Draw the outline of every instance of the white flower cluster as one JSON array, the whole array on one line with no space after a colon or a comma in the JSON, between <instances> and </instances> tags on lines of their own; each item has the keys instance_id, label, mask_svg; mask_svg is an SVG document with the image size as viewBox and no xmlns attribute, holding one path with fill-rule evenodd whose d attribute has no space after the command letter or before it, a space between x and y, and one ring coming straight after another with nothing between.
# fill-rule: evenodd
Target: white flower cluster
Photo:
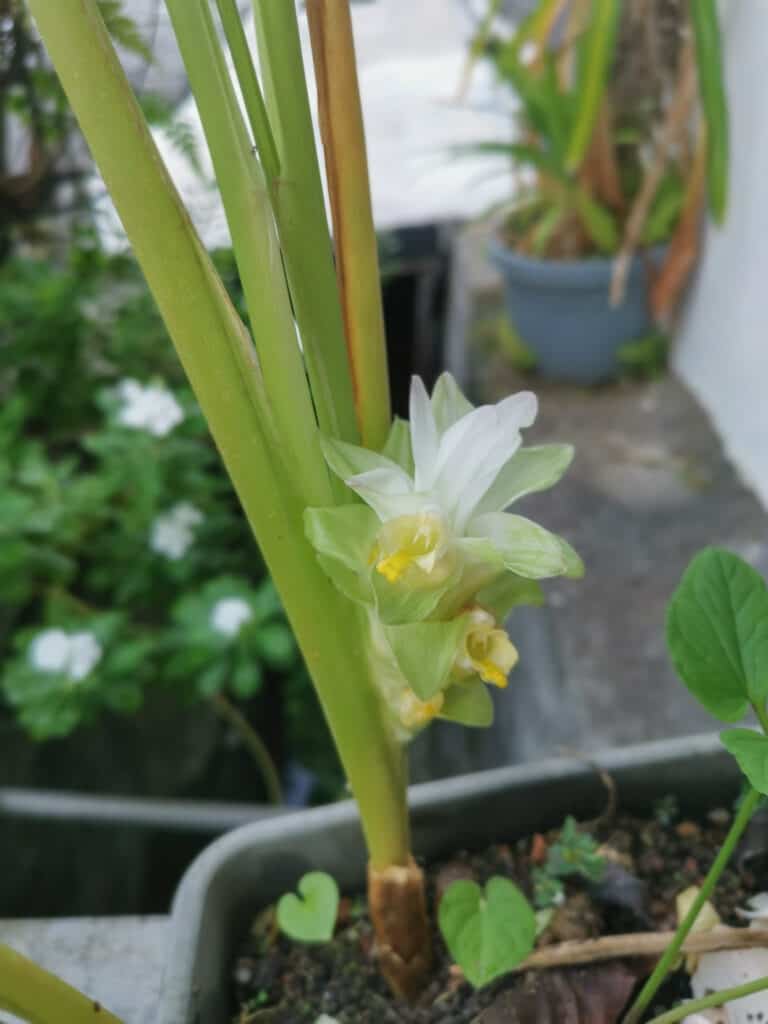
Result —
<instances>
[{"instance_id":1,"label":"white flower cluster","mask_svg":"<svg viewBox=\"0 0 768 1024\"><path fill-rule=\"evenodd\" d=\"M213 607L210 616L210 624L215 631L224 636L231 637L237 635L244 624L253 618L253 611L249 603L241 597L230 597L218 600Z\"/></svg>"},{"instance_id":2,"label":"white flower cluster","mask_svg":"<svg viewBox=\"0 0 768 1024\"><path fill-rule=\"evenodd\" d=\"M117 418L120 424L131 428L144 430L156 437L164 437L185 418L183 411L174 395L161 384L143 385L134 379L128 378L119 383L117 390L122 405Z\"/></svg>"},{"instance_id":3,"label":"white flower cluster","mask_svg":"<svg viewBox=\"0 0 768 1024\"><path fill-rule=\"evenodd\" d=\"M194 540L194 529L203 521L203 516L199 509L187 502L179 502L168 511L155 519L151 527L149 543L153 551L171 560L178 560L184 557Z\"/></svg>"},{"instance_id":4,"label":"white flower cluster","mask_svg":"<svg viewBox=\"0 0 768 1024\"><path fill-rule=\"evenodd\" d=\"M42 672L63 673L72 681L79 682L88 676L102 657L103 650L95 636L90 631L81 631L67 632L59 627L44 630L36 636L29 647L28 659L33 668Z\"/></svg>"}]
</instances>

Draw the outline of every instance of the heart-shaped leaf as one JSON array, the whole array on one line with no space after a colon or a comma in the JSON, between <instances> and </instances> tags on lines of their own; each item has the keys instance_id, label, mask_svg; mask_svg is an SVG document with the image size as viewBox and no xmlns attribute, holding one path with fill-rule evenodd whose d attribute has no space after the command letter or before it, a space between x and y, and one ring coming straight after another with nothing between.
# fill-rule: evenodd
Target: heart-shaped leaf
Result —
<instances>
[{"instance_id":1,"label":"heart-shaped leaf","mask_svg":"<svg viewBox=\"0 0 768 1024\"><path fill-rule=\"evenodd\" d=\"M733 729L722 732L720 738L724 745L735 758L744 774L755 789L764 794L768 794L768 736L749 729Z\"/></svg>"},{"instance_id":2,"label":"heart-shaped leaf","mask_svg":"<svg viewBox=\"0 0 768 1024\"><path fill-rule=\"evenodd\" d=\"M510 880L498 876L490 879L483 891L475 882L462 880L455 882L447 889L440 903L438 916L441 932L451 954L471 984L477 988L508 972L523 960L533 949L536 933L536 920L534 912L525 897Z\"/></svg>"},{"instance_id":3,"label":"heart-shaped leaf","mask_svg":"<svg viewBox=\"0 0 768 1024\"><path fill-rule=\"evenodd\" d=\"M685 685L707 710L722 721L736 721L744 715L751 701L763 701L768 694L768 588L760 575L739 557L723 550L712 548L699 553L692 561L670 603L667 620L667 641L672 660Z\"/></svg>"},{"instance_id":4,"label":"heart-shaped leaf","mask_svg":"<svg viewBox=\"0 0 768 1024\"><path fill-rule=\"evenodd\" d=\"M280 928L286 935L295 940L308 943L326 942L332 937L338 911L339 895L337 884L331 876L323 872L316 871L305 874L300 880L297 887L299 895L288 893L282 896L277 905L277 921Z\"/></svg>"}]
</instances>

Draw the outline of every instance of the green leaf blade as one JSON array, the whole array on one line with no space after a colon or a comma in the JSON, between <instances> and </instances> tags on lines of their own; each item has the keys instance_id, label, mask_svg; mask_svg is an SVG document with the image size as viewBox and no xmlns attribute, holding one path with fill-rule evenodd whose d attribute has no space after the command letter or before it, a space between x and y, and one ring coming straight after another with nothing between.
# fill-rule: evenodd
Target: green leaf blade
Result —
<instances>
[{"instance_id":1,"label":"green leaf blade","mask_svg":"<svg viewBox=\"0 0 768 1024\"><path fill-rule=\"evenodd\" d=\"M768 590L761 576L739 557L721 549L711 548L702 552L692 561L670 603L667 619L667 643L674 666L691 694L715 717L726 722L735 721L744 716L751 702L763 702L768 694Z\"/></svg>"},{"instance_id":2,"label":"green leaf blade","mask_svg":"<svg viewBox=\"0 0 768 1024\"><path fill-rule=\"evenodd\" d=\"M720 736L721 740L728 751L733 755L742 771L754 789L763 794L768 795L768 737L750 729L732 729L723 731Z\"/></svg>"},{"instance_id":3,"label":"green leaf blade","mask_svg":"<svg viewBox=\"0 0 768 1024\"><path fill-rule=\"evenodd\" d=\"M462 880L453 883L443 895L438 912L440 930L452 956L462 969L467 979L476 989L507 973L520 963L533 949L536 932L536 919L532 908L520 890L508 879L497 876L490 879L484 891L475 882Z\"/></svg>"}]
</instances>

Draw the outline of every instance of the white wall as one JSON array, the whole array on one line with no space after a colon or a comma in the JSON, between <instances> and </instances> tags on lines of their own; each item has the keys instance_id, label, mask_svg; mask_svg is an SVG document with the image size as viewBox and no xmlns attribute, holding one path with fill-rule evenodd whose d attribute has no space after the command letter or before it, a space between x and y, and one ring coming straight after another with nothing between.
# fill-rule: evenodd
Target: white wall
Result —
<instances>
[{"instance_id":1,"label":"white wall","mask_svg":"<svg viewBox=\"0 0 768 1024\"><path fill-rule=\"evenodd\" d=\"M731 181L727 221L721 229L708 225L702 262L687 303L674 356L675 367L709 413L724 442L726 452L743 477L768 508L768 0L734 0L726 8L726 68L731 120Z\"/></svg>"}]
</instances>

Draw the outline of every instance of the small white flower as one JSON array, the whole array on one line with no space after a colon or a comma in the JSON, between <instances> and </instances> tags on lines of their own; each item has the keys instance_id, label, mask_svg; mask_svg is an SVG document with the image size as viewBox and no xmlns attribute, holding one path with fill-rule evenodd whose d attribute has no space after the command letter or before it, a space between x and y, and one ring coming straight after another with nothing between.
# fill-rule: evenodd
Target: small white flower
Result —
<instances>
[{"instance_id":1,"label":"small white flower","mask_svg":"<svg viewBox=\"0 0 768 1024\"><path fill-rule=\"evenodd\" d=\"M164 437L185 418L183 411L174 395L161 384L151 384L144 386L134 379L125 379L118 385L118 394L123 404L118 414L118 421L121 425L137 429L142 429L156 437Z\"/></svg>"},{"instance_id":2,"label":"small white flower","mask_svg":"<svg viewBox=\"0 0 768 1024\"><path fill-rule=\"evenodd\" d=\"M47 629L38 634L31 643L28 653L28 659L31 665L36 669L43 672L63 672L68 663L70 647L69 636L61 629Z\"/></svg>"},{"instance_id":3,"label":"small white flower","mask_svg":"<svg viewBox=\"0 0 768 1024\"><path fill-rule=\"evenodd\" d=\"M88 676L102 657L103 649L95 637L90 631L77 631L69 634L61 629L55 628L42 631L31 643L28 653L28 660L35 669L42 672L56 672L65 674L73 681L79 681Z\"/></svg>"},{"instance_id":4,"label":"small white flower","mask_svg":"<svg viewBox=\"0 0 768 1024\"><path fill-rule=\"evenodd\" d=\"M210 617L210 624L216 632L228 637L234 636L239 632L243 625L253 617L253 611L248 602L241 598L234 597L220 599L213 607Z\"/></svg>"},{"instance_id":5,"label":"small white flower","mask_svg":"<svg viewBox=\"0 0 768 1024\"><path fill-rule=\"evenodd\" d=\"M152 550L172 560L178 560L184 556L194 540L194 528L202 522L204 515L195 507L185 501L173 506L168 512L157 517L152 524L149 543Z\"/></svg>"},{"instance_id":6,"label":"small white flower","mask_svg":"<svg viewBox=\"0 0 768 1024\"><path fill-rule=\"evenodd\" d=\"M79 681L89 675L102 656L102 648L92 633L85 631L71 633L69 640L70 644L70 649L68 669L69 676L74 680Z\"/></svg>"}]
</instances>

